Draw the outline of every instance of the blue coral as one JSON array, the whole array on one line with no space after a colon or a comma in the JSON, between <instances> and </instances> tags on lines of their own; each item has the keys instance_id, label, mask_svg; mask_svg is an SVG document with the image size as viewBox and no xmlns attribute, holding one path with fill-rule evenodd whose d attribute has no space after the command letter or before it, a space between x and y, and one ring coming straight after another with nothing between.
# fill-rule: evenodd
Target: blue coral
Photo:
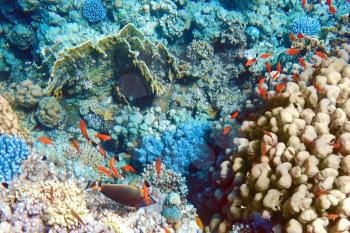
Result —
<instances>
[{"instance_id":1,"label":"blue coral","mask_svg":"<svg viewBox=\"0 0 350 233\"><path fill-rule=\"evenodd\" d=\"M147 136L142 139L142 143L140 148L136 149L133 158L136 165L142 165L156 160L159 155L165 165L173 170L184 174L188 174L188 169L191 162L208 160L211 155L211 151L207 144L207 142L210 132L210 123L206 122L192 120L190 121L179 125L175 131L168 131L163 133L159 138L152 136Z\"/></svg>"},{"instance_id":2,"label":"blue coral","mask_svg":"<svg viewBox=\"0 0 350 233\"><path fill-rule=\"evenodd\" d=\"M10 182L15 175L21 172L20 166L22 161L26 159L29 154L29 149L24 140L13 136L4 135L0 135L0 182Z\"/></svg>"},{"instance_id":3,"label":"blue coral","mask_svg":"<svg viewBox=\"0 0 350 233\"><path fill-rule=\"evenodd\" d=\"M106 10L101 1L99 0L85 0L82 11L83 15L89 22L93 23L101 21L102 19L106 17Z\"/></svg>"},{"instance_id":4,"label":"blue coral","mask_svg":"<svg viewBox=\"0 0 350 233\"><path fill-rule=\"evenodd\" d=\"M321 30L321 26L319 21L317 18L307 17L309 16L305 16L303 17L298 17L294 19L291 25L291 31L295 34L301 33L305 35L312 36L317 36L319 35Z\"/></svg>"}]
</instances>

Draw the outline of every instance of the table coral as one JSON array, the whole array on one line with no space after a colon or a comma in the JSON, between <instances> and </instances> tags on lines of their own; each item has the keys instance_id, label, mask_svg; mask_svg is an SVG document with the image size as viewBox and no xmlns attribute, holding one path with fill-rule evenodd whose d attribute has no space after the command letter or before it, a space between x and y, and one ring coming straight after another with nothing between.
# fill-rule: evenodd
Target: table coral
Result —
<instances>
[{"instance_id":1,"label":"table coral","mask_svg":"<svg viewBox=\"0 0 350 233\"><path fill-rule=\"evenodd\" d=\"M253 120L245 120L239 130L243 137L234 139L230 149L226 151L226 155L217 170L211 173L211 178L226 195L222 212L224 218L210 230L216 232L228 223L244 220L248 220L252 213L259 212L264 219L277 220L277 216L282 216L282 222L286 221L285 232L327 232L341 230L340 226L347 226L344 222L345 217L349 215L346 195L350 192L348 188L349 177L346 168L349 162L346 157L349 152L348 143L349 130L347 126L349 120L347 116L348 107L346 103L349 93L350 65L341 58L331 57L320 62L313 68L307 68L299 74L299 83L287 82L285 91L278 95L272 91L268 109ZM314 86L316 82L324 92L317 92ZM331 221L333 215L338 217ZM224 187L231 183L230 188ZM235 178L240 174L240 180Z\"/></svg>"}]
</instances>

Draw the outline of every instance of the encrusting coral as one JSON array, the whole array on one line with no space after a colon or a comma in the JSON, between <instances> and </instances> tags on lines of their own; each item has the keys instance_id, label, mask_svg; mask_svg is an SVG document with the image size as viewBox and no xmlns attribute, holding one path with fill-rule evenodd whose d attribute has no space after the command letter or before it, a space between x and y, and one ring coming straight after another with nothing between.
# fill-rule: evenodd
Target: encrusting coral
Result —
<instances>
[{"instance_id":1,"label":"encrusting coral","mask_svg":"<svg viewBox=\"0 0 350 233\"><path fill-rule=\"evenodd\" d=\"M338 232L347 231L350 227L350 223L347 219L350 214L349 208L350 178L348 169L350 165L349 161L350 117L350 103L348 98L350 93L350 71L349 58L344 55L350 52L349 45L338 51L346 58L331 57L327 59L313 57L314 67L308 66L300 73L298 82L290 81L286 83L285 91L281 93L269 91L269 106L267 110L252 120L243 121L240 131L243 137L233 139L233 148L229 149L224 160L216 171L212 172L213 179L226 195L222 213L224 217L219 220L214 216L210 225L207 230L211 232L228 232L233 223L249 219L253 212L259 212L263 218L272 220L277 228L279 223L284 225L284 231L288 233L310 232L315 233Z\"/></svg>"},{"instance_id":2,"label":"encrusting coral","mask_svg":"<svg viewBox=\"0 0 350 233\"><path fill-rule=\"evenodd\" d=\"M17 136L22 136L22 138L25 134L21 128L17 117L10 104L4 97L0 96L0 134L7 134Z\"/></svg>"}]
</instances>

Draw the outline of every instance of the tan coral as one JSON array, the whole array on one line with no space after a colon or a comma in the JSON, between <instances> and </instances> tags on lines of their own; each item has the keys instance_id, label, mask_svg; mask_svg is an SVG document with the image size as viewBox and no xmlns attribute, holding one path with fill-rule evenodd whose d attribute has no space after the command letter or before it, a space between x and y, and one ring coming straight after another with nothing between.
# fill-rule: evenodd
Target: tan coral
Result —
<instances>
[{"instance_id":1,"label":"tan coral","mask_svg":"<svg viewBox=\"0 0 350 233\"><path fill-rule=\"evenodd\" d=\"M4 97L0 96L0 134L6 134L23 137L27 134L22 130L17 117L10 104Z\"/></svg>"}]
</instances>

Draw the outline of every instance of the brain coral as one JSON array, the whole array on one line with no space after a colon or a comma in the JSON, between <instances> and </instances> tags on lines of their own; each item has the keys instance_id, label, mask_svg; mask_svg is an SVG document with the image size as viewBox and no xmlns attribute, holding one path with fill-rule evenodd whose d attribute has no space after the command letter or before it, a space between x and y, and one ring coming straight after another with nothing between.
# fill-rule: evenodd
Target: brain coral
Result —
<instances>
[{"instance_id":1,"label":"brain coral","mask_svg":"<svg viewBox=\"0 0 350 233\"><path fill-rule=\"evenodd\" d=\"M321 30L321 26L319 21L317 18L307 17L309 16L306 16L302 17L298 17L294 19L291 25L291 31L295 34L301 33L305 35L309 35L318 36Z\"/></svg>"},{"instance_id":2,"label":"brain coral","mask_svg":"<svg viewBox=\"0 0 350 233\"><path fill-rule=\"evenodd\" d=\"M100 0L85 0L82 11L84 17L87 18L88 21L92 23L95 23L102 20L102 19L106 17L106 10Z\"/></svg>"},{"instance_id":3,"label":"brain coral","mask_svg":"<svg viewBox=\"0 0 350 233\"><path fill-rule=\"evenodd\" d=\"M20 172L21 172L20 167L22 161L28 156L29 152L29 148L25 143L23 139L20 139L13 136L4 135L0 135L0 182L7 182L11 181L14 176Z\"/></svg>"}]
</instances>

